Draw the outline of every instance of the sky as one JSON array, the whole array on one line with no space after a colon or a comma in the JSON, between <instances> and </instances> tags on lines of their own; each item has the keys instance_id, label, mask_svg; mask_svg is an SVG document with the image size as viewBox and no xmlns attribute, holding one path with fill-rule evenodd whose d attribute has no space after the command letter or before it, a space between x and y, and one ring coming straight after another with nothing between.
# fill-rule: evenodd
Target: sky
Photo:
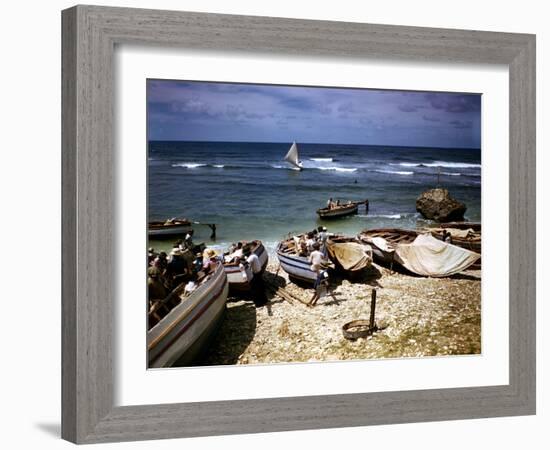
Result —
<instances>
[{"instance_id":1,"label":"sky","mask_svg":"<svg viewBox=\"0 0 550 450\"><path fill-rule=\"evenodd\" d=\"M481 95L474 94L312 87L197 82L193 81L147 80L148 140L272 142L286 142L409 146L428 147L481 148Z\"/></svg>"}]
</instances>

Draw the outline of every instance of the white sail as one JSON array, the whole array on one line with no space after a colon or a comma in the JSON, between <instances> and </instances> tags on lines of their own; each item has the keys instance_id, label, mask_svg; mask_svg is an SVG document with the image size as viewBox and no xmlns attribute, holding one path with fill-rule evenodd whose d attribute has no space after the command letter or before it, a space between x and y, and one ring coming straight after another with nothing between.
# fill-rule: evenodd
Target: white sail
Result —
<instances>
[{"instance_id":1,"label":"white sail","mask_svg":"<svg viewBox=\"0 0 550 450\"><path fill-rule=\"evenodd\" d=\"M284 159L284 160L288 162L299 169L302 169L302 165L299 159L297 146L295 142L294 141L290 148Z\"/></svg>"}]
</instances>

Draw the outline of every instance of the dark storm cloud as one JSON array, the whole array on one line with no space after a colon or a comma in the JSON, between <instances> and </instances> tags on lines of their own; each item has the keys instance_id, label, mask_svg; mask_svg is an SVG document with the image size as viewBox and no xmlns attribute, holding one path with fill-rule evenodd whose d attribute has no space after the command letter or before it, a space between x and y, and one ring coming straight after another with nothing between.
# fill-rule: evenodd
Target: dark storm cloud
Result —
<instances>
[{"instance_id":1,"label":"dark storm cloud","mask_svg":"<svg viewBox=\"0 0 550 450\"><path fill-rule=\"evenodd\" d=\"M199 140L285 142L293 141L310 142L456 147L480 147L481 101L479 95L382 90L326 88L291 86L149 80L147 84L148 130L150 139L167 140Z\"/></svg>"}]
</instances>

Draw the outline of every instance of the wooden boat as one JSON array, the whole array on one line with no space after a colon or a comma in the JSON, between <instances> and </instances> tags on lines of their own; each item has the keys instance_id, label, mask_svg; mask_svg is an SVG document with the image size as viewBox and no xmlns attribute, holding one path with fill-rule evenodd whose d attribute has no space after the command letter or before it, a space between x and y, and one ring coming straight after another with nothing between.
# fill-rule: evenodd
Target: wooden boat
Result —
<instances>
[{"instance_id":1,"label":"wooden boat","mask_svg":"<svg viewBox=\"0 0 550 450\"><path fill-rule=\"evenodd\" d=\"M411 230L395 228L380 228L376 229L364 230L358 235L358 239L363 242L372 246L373 254L375 260L380 263L391 264L394 260L395 247L399 244L409 244L413 242L418 235L418 232ZM386 240L387 245L383 245L379 238Z\"/></svg>"},{"instance_id":2,"label":"wooden boat","mask_svg":"<svg viewBox=\"0 0 550 450\"><path fill-rule=\"evenodd\" d=\"M151 221L148 225L148 237L154 239L166 239L184 235L192 230L191 222L183 218L175 218L164 221Z\"/></svg>"},{"instance_id":3,"label":"wooden boat","mask_svg":"<svg viewBox=\"0 0 550 450\"><path fill-rule=\"evenodd\" d=\"M477 231L466 228L460 229L452 227L440 227L436 228L425 228L431 235L440 240L443 240L444 232L445 230L451 234L451 243L460 247L480 253L481 253L481 230ZM457 233L453 230L459 231Z\"/></svg>"},{"instance_id":4,"label":"wooden boat","mask_svg":"<svg viewBox=\"0 0 550 450\"><path fill-rule=\"evenodd\" d=\"M291 281L299 281L310 284L314 284L317 278L317 273L311 270L311 264L306 257L298 255L295 250L295 244L293 238L291 238L280 242L277 248L277 255L282 269L288 274Z\"/></svg>"},{"instance_id":5,"label":"wooden boat","mask_svg":"<svg viewBox=\"0 0 550 450\"><path fill-rule=\"evenodd\" d=\"M364 202L352 202L338 206L334 206L331 208L327 208L329 207L319 209L316 211L320 218L325 219L330 219L343 217L345 216L357 214L359 205Z\"/></svg>"},{"instance_id":6,"label":"wooden boat","mask_svg":"<svg viewBox=\"0 0 550 450\"><path fill-rule=\"evenodd\" d=\"M373 253L371 245L363 243L354 237L342 236L333 236L326 241L327 252L330 259L340 271L350 276L354 275L371 266L373 259Z\"/></svg>"},{"instance_id":7,"label":"wooden boat","mask_svg":"<svg viewBox=\"0 0 550 450\"><path fill-rule=\"evenodd\" d=\"M480 257L479 253L437 240L429 233L421 234L414 230L385 228L379 229L365 230L357 236L361 241L372 245L374 256L378 263L389 264L396 263L410 271L419 275L434 277L448 276L474 266Z\"/></svg>"},{"instance_id":8,"label":"wooden boat","mask_svg":"<svg viewBox=\"0 0 550 450\"><path fill-rule=\"evenodd\" d=\"M179 285L164 301L154 303L149 313L149 329L147 333L148 361L148 367L152 368L169 367L175 364L180 365L189 364L199 354L222 320L228 293L228 283L223 264L218 264L213 273L206 275L197 288L187 296L184 296L184 284Z\"/></svg>"},{"instance_id":9,"label":"wooden boat","mask_svg":"<svg viewBox=\"0 0 550 450\"><path fill-rule=\"evenodd\" d=\"M255 275L254 275L250 266L241 269L239 261L232 263L224 263L224 269L228 279L230 292L233 293L241 293L250 291L250 283ZM260 276L263 274L268 263L268 254L261 241L255 240L246 244L252 246L251 252L255 253L258 256L262 269Z\"/></svg>"}]
</instances>

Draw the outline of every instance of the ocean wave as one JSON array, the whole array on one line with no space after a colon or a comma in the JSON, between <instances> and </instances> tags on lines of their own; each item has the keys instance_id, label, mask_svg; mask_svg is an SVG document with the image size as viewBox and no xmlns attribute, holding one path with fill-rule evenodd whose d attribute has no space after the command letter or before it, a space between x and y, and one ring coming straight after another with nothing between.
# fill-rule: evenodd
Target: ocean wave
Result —
<instances>
[{"instance_id":1,"label":"ocean wave","mask_svg":"<svg viewBox=\"0 0 550 450\"><path fill-rule=\"evenodd\" d=\"M462 174L458 172L441 172L441 175L452 176L461 176Z\"/></svg>"},{"instance_id":2,"label":"ocean wave","mask_svg":"<svg viewBox=\"0 0 550 450\"><path fill-rule=\"evenodd\" d=\"M325 171L330 170L332 170L340 172L354 172L358 170L357 168L352 168L334 167L319 167L315 169L317 169Z\"/></svg>"},{"instance_id":3,"label":"ocean wave","mask_svg":"<svg viewBox=\"0 0 550 450\"><path fill-rule=\"evenodd\" d=\"M333 158L310 158L311 161L322 162L333 162Z\"/></svg>"},{"instance_id":4,"label":"ocean wave","mask_svg":"<svg viewBox=\"0 0 550 450\"><path fill-rule=\"evenodd\" d=\"M396 219L400 219L405 217L405 215L399 214L368 214L366 215L358 214L357 217L366 218L377 218Z\"/></svg>"},{"instance_id":5,"label":"ocean wave","mask_svg":"<svg viewBox=\"0 0 550 450\"><path fill-rule=\"evenodd\" d=\"M318 170L327 171L348 172L354 172L358 170L357 168L348 168L332 166L330 167L305 167L302 169L307 170ZM278 169L295 170L299 170L298 168L289 166L281 165L271 165L272 168Z\"/></svg>"},{"instance_id":6,"label":"ocean wave","mask_svg":"<svg viewBox=\"0 0 550 450\"><path fill-rule=\"evenodd\" d=\"M213 165L212 166L212 167L219 168L223 168L226 166L222 164L215 164Z\"/></svg>"},{"instance_id":7,"label":"ocean wave","mask_svg":"<svg viewBox=\"0 0 550 450\"><path fill-rule=\"evenodd\" d=\"M412 167L435 167L458 168L481 168L481 164L474 163L452 162L440 161L436 161L432 163L410 163L406 162L398 163L389 163L393 166Z\"/></svg>"},{"instance_id":8,"label":"ocean wave","mask_svg":"<svg viewBox=\"0 0 550 450\"><path fill-rule=\"evenodd\" d=\"M199 167L203 167L207 166L207 164L201 163L175 163L171 165L173 166L171 167L182 167L190 169L198 168Z\"/></svg>"},{"instance_id":9,"label":"ocean wave","mask_svg":"<svg viewBox=\"0 0 550 450\"><path fill-rule=\"evenodd\" d=\"M374 172L382 173L387 174L393 174L407 176L413 175L415 173L412 171L401 171L383 170L374 170Z\"/></svg>"}]
</instances>

